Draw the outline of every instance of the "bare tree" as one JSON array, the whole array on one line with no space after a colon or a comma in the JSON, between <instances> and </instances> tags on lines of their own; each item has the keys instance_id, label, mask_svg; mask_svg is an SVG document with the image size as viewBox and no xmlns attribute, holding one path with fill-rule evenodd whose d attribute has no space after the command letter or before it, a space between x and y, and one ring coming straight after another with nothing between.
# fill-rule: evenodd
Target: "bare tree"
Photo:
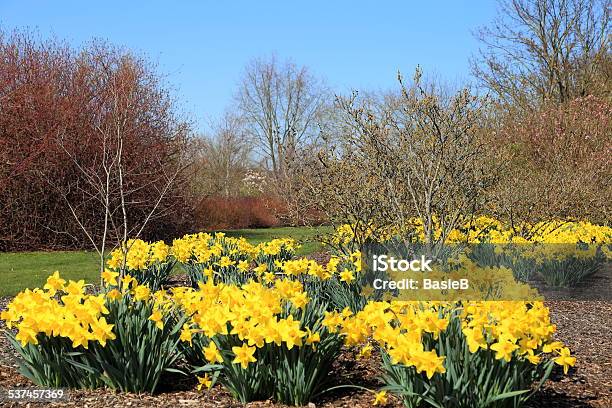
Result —
<instances>
[{"instance_id":1,"label":"bare tree","mask_svg":"<svg viewBox=\"0 0 612 408\"><path fill-rule=\"evenodd\" d=\"M492 24L479 30L476 35L483 45L478 57L472 63L472 71L482 85L505 102L515 104L525 108L547 101L562 103L575 98L588 95L610 96L611 35L609 30L611 6L609 0L501 0L500 15Z\"/></svg>"},{"instance_id":2,"label":"bare tree","mask_svg":"<svg viewBox=\"0 0 612 408\"><path fill-rule=\"evenodd\" d=\"M321 83L311 75L306 67L300 67L290 62L279 63L275 57L267 59L256 59L249 63L244 74L237 97L238 108L248 125L258 151L265 159L276 180L286 178L290 164L295 158L297 150L318 135L317 119L324 102L325 90Z\"/></svg>"},{"instance_id":3,"label":"bare tree","mask_svg":"<svg viewBox=\"0 0 612 408\"><path fill-rule=\"evenodd\" d=\"M198 196L223 196L227 198L240 194L243 180L252 165L252 153L253 147L242 118L227 112L220 121L213 125L212 135L200 137L196 145L197 157L194 164L196 173L193 184Z\"/></svg>"},{"instance_id":4,"label":"bare tree","mask_svg":"<svg viewBox=\"0 0 612 408\"><path fill-rule=\"evenodd\" d=\"M89 155L81 154L79 142L60 135L59 143L80 175L74 182L58 188L76 222L99 256L101 272L104 268L104 261L110 243L119 246L123 252L123 272L130 247L128 238L140 238L148 223L161 216L172 208L172 203L168 203L168 197L186 167L184 148L189 132L187 124L173 117L167 96L159 86L158 77L148 70L144 62L131 55L100 44L93 44L90 49L82 53L77 61L85 69L87 82L96 92L92 98L95 115L92 121L94 147L89 149ZM98 211L102 226L95 218L83 216L83 211ZM141 148L143 142L149 151L145 154L134 154L134 149ZM71 194L77 189L78 194Z\"/></svg>"}]
</instances>

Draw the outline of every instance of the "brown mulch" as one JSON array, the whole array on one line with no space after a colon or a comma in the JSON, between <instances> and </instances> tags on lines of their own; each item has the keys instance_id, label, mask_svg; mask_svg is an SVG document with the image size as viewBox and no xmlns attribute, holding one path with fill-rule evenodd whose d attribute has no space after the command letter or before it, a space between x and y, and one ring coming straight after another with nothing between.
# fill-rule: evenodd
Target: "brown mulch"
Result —
<instances>
[{"instance_id":1,"label":"brown mulch","mask_svg":"<svg viewBox=\"0 0 612 408\"><path fill-rule=\"evenodd\" d=\"M551 311L551 318L557 326L557 337L568 345L577 358L577 365L565 377L558 366L542 389L526 405L532 408L555 407L612 407L612 303L604 301L552 301L547 303ZM243 406L218 386L207 392L197 392L194 379L169 375L164 377L159 391L156 395L120 393L105 389L91 390L70 390L70 400L65 402L28 404L32 406L83 407L93 408L113 406L132 407L239 407ZM372 361L356 361L348 351L336 361L332 375L336 384L357 384L374 390L381 385L377 381L376 364ZM0 389L35 387L29 380L19 375L15 366L18 356L4 336L0 334ZM358 408L371 406L372 393L346 388L330 392L309 407L337 407ZM268 401L248 403L247 407L270 407L279 408L284 406ZM0 298L0 310L4 309L11 298ZM0 401L0 406L26 406L22 404ZM400 407L398 401L390 401L388 407ZM0 321L0 330L7 328Z\"/></svg>"},{"instance_id":2,"label":"brown mulch","mask_svg":"<svg viewBox=\"0 0 612 408\"><path fill-rule=\"evenodd\" d=\"M551 312L551 319L557 326L557 337L568 345L577 359L576 367L571 369L568 376L564 376L561 370L557 367L550 380L546 382L542 390L529 401L529 407L612 407L612 330L612 303L604 301L551 301L546 303Z\"/></svg>"}]
</instances>

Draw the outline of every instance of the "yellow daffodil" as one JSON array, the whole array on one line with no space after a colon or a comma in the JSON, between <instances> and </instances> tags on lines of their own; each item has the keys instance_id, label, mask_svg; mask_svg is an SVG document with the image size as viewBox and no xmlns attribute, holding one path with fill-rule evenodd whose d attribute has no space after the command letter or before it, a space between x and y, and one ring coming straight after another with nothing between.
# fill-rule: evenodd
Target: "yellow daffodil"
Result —
<instances>
[{"instance_id":1,"label":"yellow daffodil","mask_svg":"<svg viewBox=\"0 0 612 408\"><path fill-rule=\"evenodd\" d=\"M197 390L199 391L204 387L209 390L212 386L212 380L208 374L206 374L202 377L196 377L198 381Z\"/></svg>"},{"instance_id":2,"label":"yellow daffodil","mask_svg":"<svg viewBox=\"0 0 612 408\"><path fill-rule=\"evenodd\" d=\"M203 349L206 360L211 363L223 363L223 359L221 354L215 343L211 341L209 345Z\"/></svg>"},{"instance_id":3,"label":"yellow daffodil","mask_svg":"<svg viewBox=\"0 0 612 408\"><path fill-rule=\"evenodd\" d=\"M163 316L160 310L156 309L157 310L154 310L150 317L147 319L153 321L158 329L162 330L164 326L163 321Z\"/></svg>"},{"instance_id":4,"label":"yellow daffodil","mask_svg":"<svg viewBox=\"0 0 612 408\"><path fill-rule=\"evenodd\" d=\"M44 289L46 289L50 291L56 291L63 290L66 281L60 277L59 271L55 271L52 275L48 277L45 286L44 284Z\"/></svg>"},{"instance_id":5,"label":"yellow daffodil","mask_svg":"<svg viewBox=\"0 0 612 408\"><path fill-rule=\"evenodd\" d=\"M345 268L340 274L340 280L343 282L349 283L353 281L355 278L354 274L347 268Z\"/></svg>"},{"instance_id":6,"label":"yellow daffodil","mask_svg":"<svg viewBox=\"0 0 612 408\"><path fill-rule=\"evenodd\" d=\"M564 346L559 352L559 356L554 359L555 363L561 365L563 368L564 374L568 374L569 367L574 367L576 360L576 358L570 355L570 349Z\"/></svg>"},{"instance_id":7,"label":"yellow daffodil","mask_svg":"<svg viewBox=\"0 0 612 408\"><path fill-rule=\"evenodd\" d=\"M257 361L254 355L256 348L248 346L247 344L244 344L240 347L236 346L232 347L232 352L234 353L235 357L233 361L234 364L240 364L243 369L246 369L251 362L255 362Z\"/></svg>"},{"instance_id":8,"label":"yellow daffodil","mask_svg":"<svg viewBox=\"0 0 612 408\"><path fill-rule=\"evenodd\" d=\"M371 403L376 406L385 405L386 405L388 401L387 392L383 390L375 394L374 401Z\"/></svg>"},{"instance_id":9,"label":"yellow daffodil","mask_svg":"<svg viewBox=\"0 0 612 408\"><path fill-rule=\"evenodd\" d=\"M102 272L101 276L104 281L107 285L114 286L118 285L117 278L119 276L119 272L114 272L108 269L106 269Z\"/></svg>"}]
</instances>

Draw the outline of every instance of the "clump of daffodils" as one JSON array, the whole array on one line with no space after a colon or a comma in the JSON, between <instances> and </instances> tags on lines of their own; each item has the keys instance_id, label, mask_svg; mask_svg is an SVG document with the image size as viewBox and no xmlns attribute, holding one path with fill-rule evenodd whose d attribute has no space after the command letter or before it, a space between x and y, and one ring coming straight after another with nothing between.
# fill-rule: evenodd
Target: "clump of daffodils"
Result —
<instances>
[{"instance_id":1,"label":"clump of daffodils","mask_svg":"<svg viewBox=\"0 0 612 408\"><path fill-rule=\"evenodd\" d=\"M204 282L210 279L228 281L239 283L246 281L250 277L247 273L252 261L258 250L245 239L229 237L220 232L213 234L206 233L190 234L173 241L171 252L186 271L190 279L192 287L196 288L199 282Z\"/></svg>"},{"instance_id":2,"label":"clump of daffodils","mask_svg":"<svg viewBox=\"0 0 612 408\"><path fill-rule=\"evenodd\" d=\"M177 313L169 295L164 291L153 292L148 286L139 284L132 276L126 275L119 280L116 272L106 271L105 278L107 285L99 294L86 294L84 281L66 281L56 272L48 278L43 288L27 289L17 295L0 316L9 327L17 330L17 334L8 333L9 339L24 360L19 372L40 386L91 388L105 385L115 389L132 392L154 392L162 373L176 362L181 355L177 345L179 341L179 329L186 319Z\"/></svg>"},{"instance_id":3,"label":"clump of daffodils","mask_svg":"<svg viewBox=\"0 0 612 408\"><path fill-rule=\"evenodd\" d=\"M103 279L107 285L114 286L118 284L115 281L114 276L129 274L140 284L146 285L155 290L161 289L168 281L170 274L176 263L176 259L171 252L171 247L161 241L149 243L139 239L133 239L128 241L121 247L111 252L106 269L102 274Z\"/></svg>"},{"instance_id":4,"label":"clump of daffodils","mask_svg":"<svg viewBox=\"0 0 612 408\"><path fill-rule=\"evenodd\" d=\"M305 258L293 259L285 261L276 261L272 270L276 272L276 275L284 276L294 278L302 278L307 276L321 281L325 281L335 277L345 282L350 283L355 279L355 275L362 271L362 265L361 252L355 251L348 255L336 256L332 256L326 265L322 265L314 260ZM260 272L267 272L268 268L263 268Z\"/></svg>"},{"instance_id":5,"label":"clump of daffodils","mask_svg":"<svg viewBox=\"0 0 612 408\"><path fill-rule=\"evenodd\" d=\"M553 336L556 330L556 326L550 322L549 309L541 302L470 302L464 306L461 316L462 332L466 339L470 352L474 353L481 349L495 351L495 359L509 362L513 359L528 361L532 364L537 365L545 358L553 358L556 363L562 366L565 373L575 364L575 358L570 356L570 350L561 342L554 340Z\"/></svg>"},{"instance_id":6,"label":"clump of daffodils","mask_svg":"<svg viewBox=\"0 0 612 408\"><path fill-rule=\"evenodd\" d=\"M202 233L189 234L173 241L172 248L172 252L179 262L184 263L192 262L195 263L206 263L223 255L233 258L239 254L245 257L252 257L256 252L255 247L249 243L245 238L238 238L228 237L223 233L219 232L214 234Z\"/></svg>"},{"instance_id":7,"label":"clump of daffodils","mask_svg":"<svg viewBox=\"0 0 612 408\"><path fill-rule=\"evenodd\" d=\"M343 335L348 346L367 344L370 338L390 355L392 363L415 367L417 371L425 374L430 379L434 373L445 373L444 355L438 355L435 349L436 342L445 334L451 320L455 320L460 323L462 336L470 353L489 351L494 353L495 359L510 362L514 360L526 361L537 366L544 358L553 358L555 362L562 366L565 372L575 363L575 359L570 356L568 348L553 338L556 328L550 321L548 308L541 302L497 301L477 301L458 304L443 302L369 302L362 311L345 318L342 313L330 314L324 323L332 330L339 330Z\"/></svg>"},{"instance_id":8,"label":"clump of daffodils","mask_svg":"<svg viewBox=\"0 0 612 408\"><path fill-rule=\"evenodd\" d=\"M111 252L107 265L111 269L116 270L121 268L125 259L125 266L127 270L143 270L157 264L167 262L171 254L170 247L162 241L148 243L139 239L130 240L125 244L125 248L118 248Z\"/></svg>"},{"instance_id":9,"label":"clump of daffodils","mask_svg":"<svg viewBox=\"0 0 612 408\"><path fill-rule=\"evenodd\" d=\"M550 375L553 365L561 366L565 374L576 362L568 347L553 338L556 328L550 321L548 308L541 302L498 301L442 302L393 301L393 302L369 302L363 310L356 313L329 313L324 323L329 330L335 330L342 334L348 346L360 348L358 356L371 354L373 345L381 350L383 375L386 388L397 394L408 407L430 398L433 406L436 393L453 390L453 398L470 400L479 405L492 395L502 398L515 398L513 405L521 405L529 396L528 391L533 381L543 381ZM482 376L483 371L490 374L492 380Z\"/></svg>"},{"instance_id":10,"label":"clump of daffodils","mask_svg":"<svg viewBox=\"0 0 612 408\"><path fill-rule=\"evenodd\" d=\"M48 337L61 337L71 340L73 349L82 346L86 350L91 342L96 342L105 347L107 341L115 339L112 324L108 324L105 317L109 312L106 306L106 299L104 294L96 295L86 294L84 280L67 282L56 272L48 278L43 289L27 289L16 296L0 316L4 320L9 328L15 327L17 331L15 338L24 347L28 344L38 345L40 335Z\"/></svg>"},{"instance_id":11,"label":"clump of daffodils","mask_svg":"<svg viewBox=\"0 0 612 408\"><path fill-rule=\"evenodd\" d=\"M241 402L271 398L290 405L304 405L318 392L323 391L333 362L339 354L343 343L340 335L327 329L323 324L326 305L304 291L304 285L297 280L279 277L270 282L250 281L241 285L227 284L211 280L199 284L198 288L175 288L172 293L173 300L189 319L183 327L180 336L185 356L196 372L203 370L220 371L219 381Z\"/></svg>"},{"instance_id":12,"label":"clump of daffodils","mask_svg":"<svg viewBox=\"0 0 612 408\"><path fill-rule=\"evenodd\" d=\"M296 317L300 313L294 313L306 307L310 300L309 296L303 290L302 284L297 281L279 279L272 288L260 283L251 282L242 286L226 285L222 283L215 284L211 281L205 284L200 284L198 290L179 288L173 289L173 299L191 317L190 321L183 329L182 340L189 342L197 332L206 338L209 363L219 362L219 355L213 352L217 343L223 343L222 337L235 336L241 345L231 350L234 357L232 362L245 368L256 360L252 353L271 344L285 346L288 350L304 346L314 347L320 338L319 333L311 331L308 327L304 327Z\"/></svg>"},{"instance_id":13,"label":"clump of daffodils","mask_svg":"<svg viewBox=\"0 0 612 408\"><path fill-rule=\"evenodd\" d=\"M259 243L254 249L255 253L259 256L279 256L283 258L291 257L294 253L298 246L294 240L290 238L277 238L270 241Z\"/></svg>"}]
</instances>

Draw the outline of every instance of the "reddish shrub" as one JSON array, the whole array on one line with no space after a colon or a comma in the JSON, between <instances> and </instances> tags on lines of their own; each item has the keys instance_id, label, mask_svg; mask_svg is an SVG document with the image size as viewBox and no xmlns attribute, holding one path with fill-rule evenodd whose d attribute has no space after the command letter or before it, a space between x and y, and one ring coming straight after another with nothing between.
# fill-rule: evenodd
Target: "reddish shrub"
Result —
<instances>
[{"instance_id":1,"label":"reddish shrub","mask_svg":"<svg viewBox=\"0 0 612 408\"><path fill-rule=\"evenodd\" d=\"M195 224L199 230L233 229L250 228L261 228L277 226L280 224L280 215L284 212L280 201L267 197L211 197L202 199L197 206L195 213Z\"/></svg>"},{"instance_id":2,"label":"reddish shrub","mask_svg":"<svg viewBox=\"0 0 612 408\"><path fill-rule=\"evenodd\" d=\"M495 148L500 156L499 162L507 163L508 167L502 177L497 201L506 215L513 219L519 217L531 221L541 219L564 217L584 219L603 224L610 222L610 169L612 164L610 131L612 123L612 105L608 99L587 96L562 105L547 105L522 117L512 117L496 136Z\"/></svg>"},{"instance_id":3,"label":"reddish shrub","mask_svg":"<svg viewBox=\"0 0 612 408\"><path fill-rule=\"evenodd\" d=\"M103 230L104 204L97 193L104 177L101 164L116 141L115 132L122 134L122 157L123 177L130 227L143 224L152 208L157 209L142 237L150 239L174 235L190 221L180 218L189 204L182 195L189 176L182 171L158 205L154 205L168 178L180 164L178 158L189 130L176 113L175 105L161 78L147 61L128 52L102 43L92 43L78 50L56 41L40 42L26 32L4 35L0 30L0 251L9 250L89 247L89 242L80 229L66 203L72 203L83 225L98 239ZM109 203L113 217L111 225L120 225L116 184L109 187L113 194ZM86 168L87 178L81 170Z\"/></svg>"}]
</instances>

